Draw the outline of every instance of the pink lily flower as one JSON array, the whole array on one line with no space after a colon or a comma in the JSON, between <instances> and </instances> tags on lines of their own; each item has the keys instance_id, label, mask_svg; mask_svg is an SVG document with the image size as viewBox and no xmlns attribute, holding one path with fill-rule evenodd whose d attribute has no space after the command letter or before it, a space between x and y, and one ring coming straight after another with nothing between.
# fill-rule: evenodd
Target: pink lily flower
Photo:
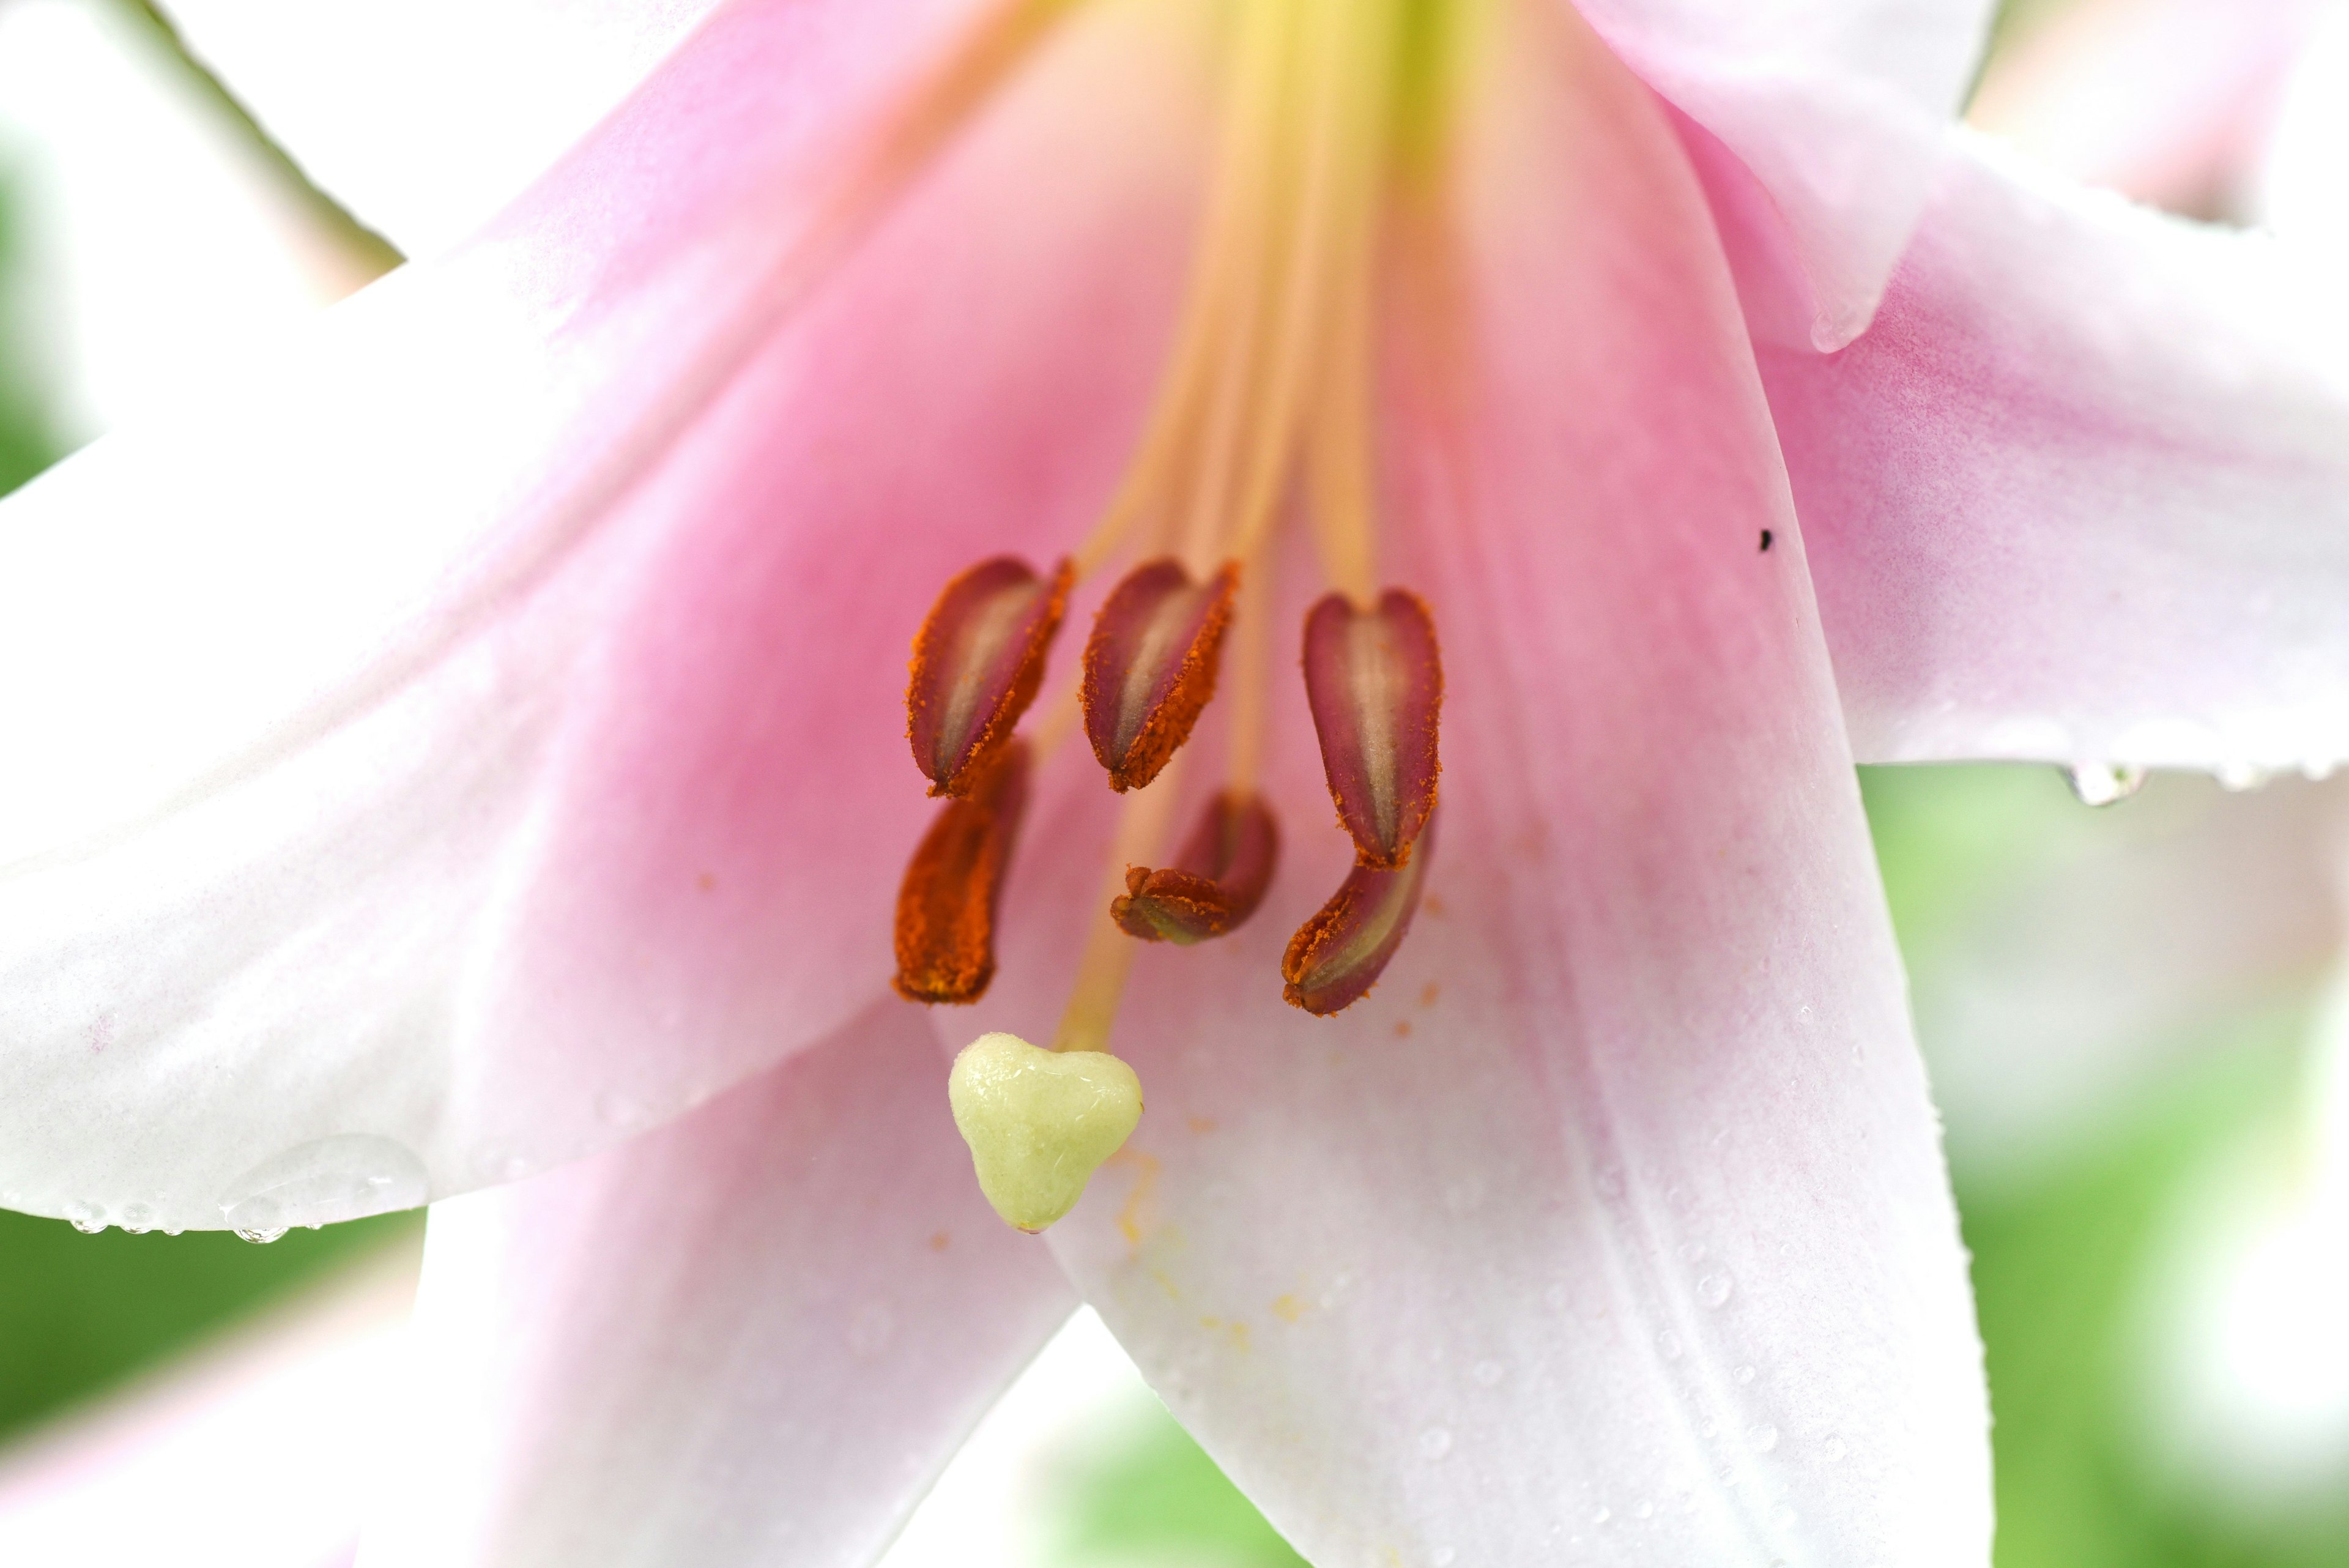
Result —
<instances>
[{"instance_id":1,"label":"pink lily flower","mask_svg":"<svg viewBox=\"0 0 2349 1568\"><path fill-rule=\"evenodd\" d=\"M0 784L0 1197L36 1213L267 1232L513 1182L437 1210L421 1306L417 1461L365 1553L369 1564L870 1560L988 1402L1078 1299L1092 1301L1176 1413L1300 1551L1322 1563L1526 1561L1980 1564L1990 1539L1986 1417L1961 1251L1850 763L1968 756L2197 766L2311 762L2342 750L2344 389L2290 259L2030 180L1948 130L1983 5L1517 0L1437 6L734 0L648 7L544 44L517 8L512 75L481 74L469 31L371 106L369 28L398 37L419 14L357 15L356 52L273 68L246 7L183 7L271 119L310 124L412 249L463 230L494 171L531 171L545 126L506 143L507 88L585 68L554 122L605 117L468 241L397 274L166 424L109 439L0 507L0 708L21 763ZM942 1017L892 994L901 873L936 811L905 758L905 651L945 585L987 560L1073 556L1138 468L1218 211L1348 241L1287 273L1240 240L1232 273L1271 314L1210 337L1281 364L1263 319L1324 323L1311 377L1234 372L1261 431L1335 459L1339 498L1263 514L1265 636L1299 636L1320 587L1409 589L1442 645L1442 845L1418 838L1419 917L1365 994L1326 1019L1283 1002L1288 940L1373 854L1329 820L1332 718L1278 661L1239 652L1166 794L1189 809L1245 772L1278 816L1285 857L1252 918L1198 947L1100 948L1119 803L1078 746L1041 760L1006 879L967 900L997 972L970 1012ZM1145 1086L1149 1112L1081 1206L1036 1242L988 1212L943 1094L947 1054L983 1031L1044 1032L1075 992ZM1313 145L1373 163L1352 222L1234 189Z\"/></svg>"}]
</instances>

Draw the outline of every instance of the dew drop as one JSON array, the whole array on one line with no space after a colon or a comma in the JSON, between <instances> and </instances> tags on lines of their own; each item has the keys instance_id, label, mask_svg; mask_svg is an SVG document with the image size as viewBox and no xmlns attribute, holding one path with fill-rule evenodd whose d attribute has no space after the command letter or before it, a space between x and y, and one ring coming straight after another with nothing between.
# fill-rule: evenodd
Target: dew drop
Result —
<instances>
[{"instance_id":1,"label":"dew drop","mask_svg":"<svg viewBox=\"0 0 2349 1568\"><path fill-rule=\"evenodd\" d=\"M1432 1461L1441 1460L1451 1451L1454 1441L1452 1433L1446 1428L1432 1427L1423 1431L1418 1438L1419 1448L1423 1459Z\"/></svg>"},{"instance_id":2,"label":"dew drop","mask_svg":"<svg viewBox=\"0 0 2349 1568\"><path fill-rule=\"evenodd\" d=\"M1457 1554L1453 1547L1446 1545L1435 1548L1431 1554L1432 1568L1450 1568Z\"/></svg>"},{"instance_id":3,"label":"dew drop","mask_svg":"<svg viewBox=\"0 0 2349 1568\"><path fill-rule=\"evenodd\" d=\"M344 1134L297 1145L253 1168L229 1185L217 1202L226 1226L248 1241L273 1242L295 1226L315 1227L416 1207L427 1200L429 1179L420 1161L400 1144L375 1135Z\"/></svg>"},{"instance_id":4,"label":"dew drop","mask_svg":"<svg viewBox=\"0 0 2349 1568\"><path fill-rule=\"evenodd\" d=\"M1846 1458L1848 1452L1848 1445L1840 1436L1831 1434L1824 1440L1823 1450L1826 1458L1831 1461L1839 1461Z\"/></svg>"},{"instance_id":5,"label":"dew drop","mask_svg":"<svg viewBox=\"0 0 2349 1568\"><path fill-rule=\"evenodd\" d=\"M2064 769L2065 780L2072 793L2082 804L2094 807L2109 806L2135 795L2144 785L2147 774L2142 766L2100 763L2077 763Z\"/></svg>"},{"instance_id":6,"label":"dew drop","mask_svg":"<svg viewBox=\"0 0 2349 1568\"><path fill-rule=\"evenodd\" d=\"M1791 1505L1781 1503L1773 1511L1773 1521L1778 1528L1785 1529L1793 1527L1797 1521L1797 1514Z\"/></svg>"},{"instance_id":7,"label":"dew drop","mask_svg":"<svg viewBox=\"0 0 2349 1568\"><path fill-rule=\"evenodd\" d=\"M1652 1517L1657 1510L1652 1500L1643 1499L1634 1506L1633 1513L1638 1519L1647 1520Z\"/></svg>"},{"instance_id":8,"label":"dew drop","mask_svg":"<svg viewBox=\"0 0 2349 1568\"><path fill-rule=\"evenodd\" d=\"M1702 1243L1692 1241L1682 1243L1679 1249L1679 1254L1682 1261L1691 1263L1701 1262L1706 1256L1706 1249Z\"/></svg>"},{"instance_id":9,"label":"dew drop","mask_svg":"<svg viewBox=\"0 0 2349 1568\"><path fill-rule=\"evenodd\" d=\"M1736 1382L1741 1385L1752 1384L1757 1375L1756 1367L1750 1365L1742 1365L1735 1368L1733 1375Z\"/></svg>"},{"instance_id":10,"label":"dew drop","mask_svg":"<svg viewBox=\"0 0 2349 1568\"><path fill-rule=\"evenodd\" d=\"M1733 1290L1733 1281L1725 1272L1714 1272L1700 1277L1696 1287L1699 1297L1707 1307L1719 1308L1730 1299Z\"/></svg>"},{"instance_id":11,"label":"dew drop","mask_svg":"<svg viewBox=\"0 0 2349 1568\"><path fill-rule=\"evenodd\" d=\"M2240 793L2258 788L2267 783L2270 775L2267 770L2257 764L2247 761L2238 760L2220 763L2216 772L2217 780L2224 790Z\"/></svg>"},{"instance_id":12,"label":"dew drop","mask_svg":"<svg viewBox=\"0 0 2349 1568\"><path fill-rule=\"evenodd\" d=\"M1674 1331L1667 1329L1659 1333L1656 1342L1659 1352L1667 1361L1677 1361L1682 1354L1682 1341Z\"/></svg>"},{"instance_id":13,"label":"dew drop","mask_svg":"<svg viewBox=\"0 0 2349 1568\"><path fill-rule=\"evenodd\" d=\"M65 1206L64 1216L76 1230L85 1234L98 1234L107 1228L107 1212L102 1206L82 1200L74 1200Z\"/></svg>"},{"instance_id":14,"label":"dew drop","mask_svg":"<svg viewBox=\"0 0 2349 1568\"><path fill-rule=\"evenodd\" d=\"M1602 1504L1596 1508L1591 1514L1591 1522L1595 1525L1604 1525L1609 1522L1612 1517L1611 1509Z\"/></svg>"},{"instance_id":15,"label":"dew drop","mask_svg":"<svg viewBox=\"0 0 2349 1568\"><path fill-rule=\"evenodd\" d=\"M133 1202L125 1206L119 1218L119 1226L126 1233L137 1235L150 1233L154 1228L155 1218L153 1207L142 1202Z\"/></svg>"},{"instance_id":16,"label":"dew drop","mask_svg":"<svg viewBox=\"0 0 2349 1568\"><path fill-rule=\"evenodd\" d=\"M1775 1426L1764 1424L1751 1428L1747 1434L1748 1442L1755 1451L1764 1453L1774 1450L1779 1442L1779 1433Z\"/></svg>"},{"instance_id":17,"label":"dew drop","mask_svg":"<svg viewBox=\"0 0 2349 1568\"><path fill-rule=\"evenodd\" d=\"M1505 1368L1499 1361L1491 1359L1478 1361L1472 1369L1472 1376L1478 1384L1487 1387L1496 1386L1505 1377Z\"/></svg>"}]
</instances>

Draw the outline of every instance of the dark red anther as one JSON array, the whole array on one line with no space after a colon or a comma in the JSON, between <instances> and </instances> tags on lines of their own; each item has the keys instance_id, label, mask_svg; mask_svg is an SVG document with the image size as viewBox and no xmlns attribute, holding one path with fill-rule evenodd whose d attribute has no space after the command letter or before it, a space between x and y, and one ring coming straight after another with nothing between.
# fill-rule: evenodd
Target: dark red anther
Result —
<instances>
[{"instance_id":1,"label":"dark red anther","mask_svg":"<svg viewBox=\"0 0 2349 1568\"><path fill-rule=\"evenodd\" d=\"M932 782L931 794L966 795L1009 741L1019 718L1033 700L1041 680L1045 653L1062 619L1074 573L1073 564L1063 559L1049 577L1040 577L1022 561L1006 556L983 562L955 577L942 592L914 640L908 695L909 739L916 763Z\"/></svg>"},{"instance_id":2,"label":"dark red anther","mask_svg":"<svg viewBox=\"0 0 2349 1568\"><path fill-rule=\"evenodd\" d=\"M1127 893L1112 900L1110 912L1122 929L1137 938L1186 945L1227 933L1248 919L1258 906L1271 880L1278 855L1278 830L1272 810L1259 794L1226 790L1216 796L1172 868L1128 867L1126 874Z\"/></svg>"},{"instance_id":3,"label":"dark red anther","mask_svg":"<svg viewBox=\"0 0 2349 1568\"><path fill-rule=\"evenodd\" d=\"M1215 689L1221 640L1229 622L1240 576L1237 563L1226 563L1206 585L1195 586L1178 561L1163 559L1144 564L1122 580L1101 608L1087 647L1081 694L1087 734L1113 789L1122 793L1148 784L1184 742Z\"/></svg>"},{"instance_id":4,"label":"dark red anther","mask_svg":"<svg viewBox=\"0 0 2349 1568\"><path fill-rule=\"evenodd\" d=\"M993 939L999 892L1012 857L1027 796L1029 757L1026 742L1014 740L980 768L968 794L947 800L907 866L895 917L896 991L909 1000L930 1003L967 1003L978 1001L991 981L995 967Z\"/></svg>"},{"instance_id":5,"label":"dark red anther","mask_svg":"<svg viewBox=\"0 0 2349 1568\"><path fill-rule=\"evenodd\" d=\"M1329 787L1364 868L1391 869L1403 866L1434 807L1440 767L1437 738L1443 681L1438 647L1431 618L1422 600L1405 589L1388 588L1371 610L1357 609L1344 596L1332 593L1315 605L1306 622L1303 662L1310 708L1319 737Z\"/></svg>"},{"instance_id":6,"label":"dark red anther","mask_svg":"<svg viewBox=\"0 0 2349 1568\"><path fill-rule=\"evenodd\" d=\"M1282 962L1285 1001L1316 1015L1332 1015L1370 992L1404 939L1419 904L1425 872L1433 852L1434 836L1432 819L1419 837L1419 851L1400 869L1381 869L1358 863L1335 895L1291 939Z\"/></svg>"}]
</instances>

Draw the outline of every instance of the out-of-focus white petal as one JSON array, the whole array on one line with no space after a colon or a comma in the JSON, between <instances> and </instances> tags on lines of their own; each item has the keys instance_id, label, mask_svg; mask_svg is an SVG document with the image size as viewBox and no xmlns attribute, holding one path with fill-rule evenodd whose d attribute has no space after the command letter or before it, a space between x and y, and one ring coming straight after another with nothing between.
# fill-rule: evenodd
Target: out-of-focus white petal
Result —
<instances>
[{"instance_id":1,"label":"out-of-focus white petal","mask_svg":"<svg viewBox=\"0 0 2349 1568\"><path fill-rule=\"evenodd\" d=\"M349 1562L366 1503L394 1458L389 1418L404 1362L402 1339L415 1278L413 1254L403 1251L243 1330L222 1345L0 1454L0 1562L19 1568L341 1568Z\"/></svg>"},{"instance_id":2,"label":"out-of-focus white petal","mask_svg":"<svg viewBox=\"0 0 2349 1568\"><path fill-rule=\"evenodd\" d=\"M2175 210L2211 214L2230 209L2275 112L2278 88L2314 20L2332 0L2093 0L2064 9L1996 53L1968 110L1969 121L2067 175Z\"/></svg>"},{"instance_id":3,"label":"out-of-focus white petal","mask_svg":"<svg viewBox=\"0 0 2349 1568\"><path fill-rule=\"evenodd\" d=\"M1762 361L1807 541L1838 687L1861 760L2039 759L2199 767L2240 775L2349 758L2349 295L2317 260L2265 236L2199 225L2054 180L1980 137L1961 134L1963 145L1869 334L1833 358L1764 348Z\"/></svg>"},{"instance_id":4,"label":"out-of-focus white petal","mask_svg":"<svg viewBox=\"0 0 2349 1568\"><path fill-rule=\"evenodd\" d=\"M893 998L788 1064L657 1133L533 1180L442 1205L433 1214L414 1338L417 1417L402 1436L412 1466L392 1479L361 1556L365 1568L862 1568L876 1556L992 1400L1071 1312L1075 1300L1043 1245L1003 1228L978 1193L947 1107L937 1043L923 1015Z\"/></svg>"},{"instance_id":5,"label":"out-of-focus white petal","mask_svg":"<svg viewBox=\"0 0 2349 1568\"><path fill-rule=\"evenodd\" d=\"M612 109L718 4L718 0L161 0L194 53L211 67L316 181L410 255L435 254L469 233L515 196Z\"/></svg>"},{"instance_id":6,"label":"out-of-focus white petal","mask_svg":"<svg viewBox=\"0 0 2349 1568\"><path fill-rule=\"evenodd\" d=\"M2335 6L2330 16L2305 37L2277 104L2261 163L2252 172L2251 195L2256 216L2289 243L2314 247L2336 267L2349 267L2349 6Z\"/></svg>"},{"instance_id":7,"label":"out-of-focus white petal","mask_svg":"<svg viewBox=\"0 0 2349 1568\"><path fill-rule=\"evenodd\" d=\"M1938 1100L1950 1119L1951 1158L1976 1188L2028 1178L2072 1152L2107 1118L2140 1104L2135 1092L2189 1051L2235 1042L2234 1032L2308 1002L2344 940L2343 880L2349 865L2349 783L2282 780L2251 794L2230 794L2205 777L2158 774L2127 803L2096 813L2081 809L2052 777L2013 783L2038 785L2055 821L2020 825L2015 852L1982 855L1943 894L1937 925L1918 945L1911 972L1916 1013Z\"/></svg>"},{"instance_id":8,"label":"out-of-focus white petal","mask_svg":"<svg viewBox=\"0 0 2349 1568\"><path fill-rule=\"evenodd\" d=\"M1940 127L1954 115L1987 29L1992 0L1574 0L1578 7L1632 68L1701 128L1691 145L1730 238L1741 288L1757 329L1789 344L1834 349L1864 330L1941 163Z\"/></svg>"}]
</instances>

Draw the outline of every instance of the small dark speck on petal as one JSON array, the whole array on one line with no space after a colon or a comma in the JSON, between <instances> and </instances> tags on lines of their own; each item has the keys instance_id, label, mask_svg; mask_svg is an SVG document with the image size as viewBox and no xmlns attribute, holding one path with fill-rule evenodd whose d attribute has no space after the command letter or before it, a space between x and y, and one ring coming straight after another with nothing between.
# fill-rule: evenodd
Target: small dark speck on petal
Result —
<instances>
[{"instance_id":1,"label":"small dark speck on petal","mask_svg":"<svg viewBox=\"0 0 2349 1568\"><path fill-rule=\"evenodd\" d=\"M1759 547L1762 552L1767 552L1771 547L1774 541L1773 530L1764 529L1760 533Z\"/></svg>"}]
</instances>

